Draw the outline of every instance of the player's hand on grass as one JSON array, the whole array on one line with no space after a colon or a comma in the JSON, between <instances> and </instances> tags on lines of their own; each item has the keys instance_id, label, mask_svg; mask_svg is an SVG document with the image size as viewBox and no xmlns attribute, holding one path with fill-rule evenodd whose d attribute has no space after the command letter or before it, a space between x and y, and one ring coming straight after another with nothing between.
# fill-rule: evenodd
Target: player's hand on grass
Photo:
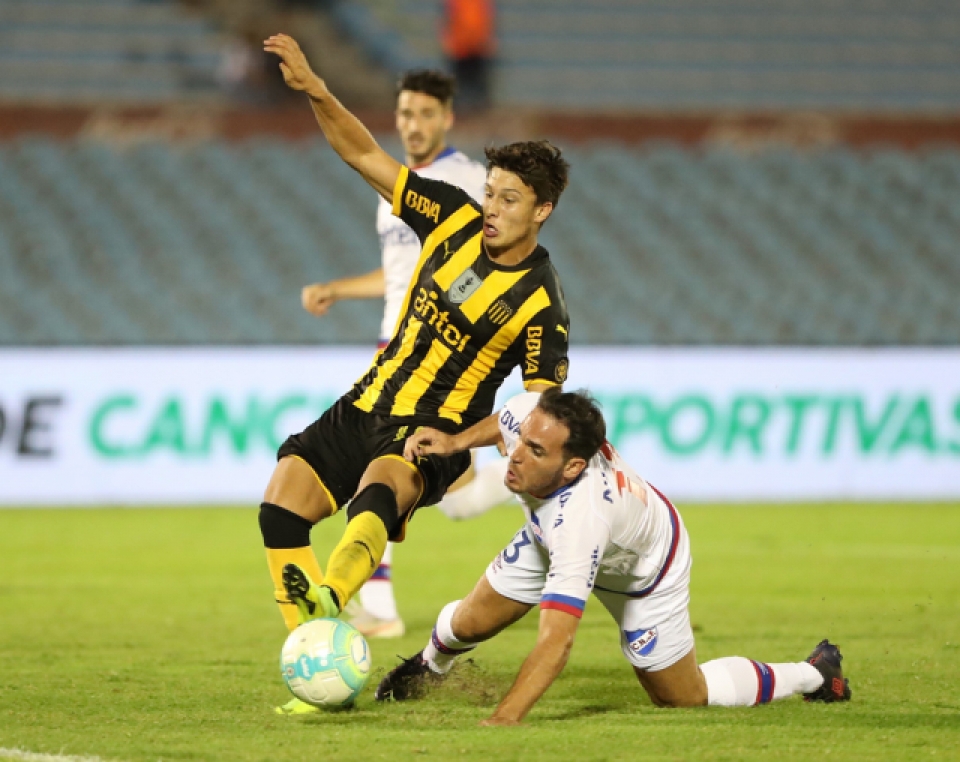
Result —
<instances>
[{"instance_id":1,"label":"player's hand on grass","mask_svg":"<svg viewBox=\"0 0 960 762\"><path fill-rule=\"evenodd\" d=\"M319 317L325 315L330 308L337 300L334 290L331 284L318 283L303 287L301 294L301 300L303 308L312 315Z\"/></svg>"},{"instance_id":2,"label":"player's hand on grass","mask_svg":"<svg viewBox=\"0 0 960 762\"><path fill-rule=\"evenodd\" d=\"M417 457L431 454L446 455L458 452L463 448L458 448L455 435L450 435L427 426L419 429L407 438L404 449L404 456L408 461L415 462Z\"/></svg>"},{"instance_id":3,"label":"player's hand on grass","mask_svg":"<svg viewBox=\"0 0 960 762\"><path fill-rule=\"evenodd\" d=\"M286 34L277 34L268 38L264 43L264 50L277 55L281 58L280 68L286 83L291 89L305 92L309 95L321 94L326 90L323 82L312 70L304 54L295 40Z\"/></svg>"}]
</instances>

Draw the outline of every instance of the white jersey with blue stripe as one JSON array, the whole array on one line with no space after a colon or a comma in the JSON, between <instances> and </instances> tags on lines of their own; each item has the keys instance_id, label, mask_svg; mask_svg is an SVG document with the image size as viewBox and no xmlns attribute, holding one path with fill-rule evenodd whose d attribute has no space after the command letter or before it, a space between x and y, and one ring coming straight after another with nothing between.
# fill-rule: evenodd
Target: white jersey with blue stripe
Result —
<instances>
[{"instance_id":1,"label":"white jersey with blue stripe","mask_svg":"<svg viewBox=\"0 0 960 762\"><path fill-rule=\"evenodd\" d=\"M385 303L380 335L381 342L389 341L395 329L402 305L421 252L421 243L412 229L392 213L392 206L381 197L377 212L377 230L380 242L382 263L385 279ZM482 203L484 185L486 180L486 171L483 165L472 160L460 151L448 147L429 165L415 168L418 175L425 178L443 181L461 188L478 203Z\"/></svg>"},{"instance_id":2,"label":"white jersey with blue stripe","mask_svg":"<svg viewBox=\"0 0 960 762\"><path fill-rule=\"evenodd\" d=\"M666 499L626 464L612 446L605 444L576 481L541 499L524 493L519 496L526 516L526 540L535 544L548 559L549 568L541 599L541 608L556 608L580 617L590 592L595 588L639 599L650 594L672 564L680 534L680 519ZM509 455L517 447L521 423L537 404L538 393L525 393L512 398L500 412L500 430Z\"/></svg>"}]
</instances>

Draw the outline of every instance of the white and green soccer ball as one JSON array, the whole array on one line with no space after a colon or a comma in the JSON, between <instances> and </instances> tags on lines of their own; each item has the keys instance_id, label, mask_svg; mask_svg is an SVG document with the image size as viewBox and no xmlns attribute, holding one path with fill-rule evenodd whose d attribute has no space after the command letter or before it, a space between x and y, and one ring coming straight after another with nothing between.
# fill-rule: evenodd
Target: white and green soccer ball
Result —
<instances>
[{"instance_id":1,"label":"white and green soccer ball","mask_svg":"<svg viewBox=\"0 0 960 762\"><path fill-rule=\"evenodd\" d=\"M371 658L368 645L362 634L348 623L338 619L320 618L301 625L291 632L282 647L280 663L282 677L294 696L313 706L333 708L346 706L352 703L365 685L371 669Z\"/></svg>"}]
</instances>

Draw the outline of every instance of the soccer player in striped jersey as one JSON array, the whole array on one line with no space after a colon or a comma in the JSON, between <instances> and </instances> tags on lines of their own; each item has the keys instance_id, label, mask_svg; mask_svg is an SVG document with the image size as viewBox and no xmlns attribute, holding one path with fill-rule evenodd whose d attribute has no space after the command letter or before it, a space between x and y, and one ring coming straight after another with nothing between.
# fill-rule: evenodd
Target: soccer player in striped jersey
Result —
<instances>
[{"instance_id":1,"label":"soccer player in striped jersey","mask_svg":"<svg viewBox=\"0 0 960 762\"><path fill-rule=\"evenodd\" d=\"M521 618L536 605L540 606L539 637L511 689L484 725L517 725L561 672L567 661L587 598L593 592L618 625L622 651L654 705L669 707L712 705L751 706L801 693L809 700L829 702L849 700L850 691L841 669L839 649L824 639L804 662L770 664L731 656L697 664L689 615L690 541L680 516L667 498L630 468L606 440L602 413L588 396L551 389L541 395L529 393L513 398L500 413L499 424L486 421L456 436L424 428L409 438L404 453L412 459L430 454L454 454L462 449L502 442L510 456L506 485L520 496L528 521L494 560L467 599L448 604L441 612L426 648L394 669L378 686L377 700L416 698L430 680L439 680L457 658Z\"/></svg>"},{"instance_id":2,"label":"soccer player in striped jersey","mask_svg":"<svg viewBox=\"0 0 960 762\"><path fill-rule=\"evenodd\" d=\"M488 168L482 208L460 188L418 176L384 152L361 123L336 100L312 69L294 39L278 34L265 41L265 50L280 56L282 73L289 87L306 93L327 141L391 206L392 212L413 228L423 247L390 342L352 389L305 430L288 438L278 451L278 463L265 492L259 519L276 596L288 628L313 618L336 616L378 567L388 541L401 541L416 507L435 504L470 464L469 452L447 457L427 455L410 462L403 457L404 439L421 425L455 434L490 416L498 387L514 368L520 365L526 390L539 391L562 384L566 377L569 322L557 274L537 238L567 182L567 163L550 143L518 143L486 150ZM324 576L310 546L310 528L348 503L346 530L330 556ZM287 712L302 712L305 705L290 702Z\"/></svg>"},{"instance_id":3,"label":"soccer player in striped jersey","mask_svg":"<svg viewBox=\"0 0 960 762\"><path fill-rule=\"evenodd\" d=\"M422 177L446 182L461 188L479 205L482 201L487 169L447 143L447 134L454 122L452 105L456 87L454 78L438 70L413 70L401 75L397 85L396 128L405 152L405 164ZM420 256L421 244L414 230L392 213L392 205L380 196L377 210L376 225L380 243L382 266L370 272L325 283L315 283L304 288L301 297L303 307L314 316L323 316L336 301L379 297L385 298L378 348L385 349L396 326L406 294ZM404 623L397 610L392 581L392 561L393 543L389 543L377 570L360 591L351 608L350 622L368 637L400 637L405 633ZM450 518L459 519L475 516L512 498L503 484L506 460L497 458L476 471L472 467L453 486L437 506Z\"/></svg>"}]
</instances>

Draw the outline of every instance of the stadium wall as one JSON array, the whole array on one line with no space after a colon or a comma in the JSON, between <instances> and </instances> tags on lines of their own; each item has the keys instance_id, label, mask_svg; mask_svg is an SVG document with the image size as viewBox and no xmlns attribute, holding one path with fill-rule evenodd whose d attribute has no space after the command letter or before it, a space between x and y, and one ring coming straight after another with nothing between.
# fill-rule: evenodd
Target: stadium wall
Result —
<instances>
[{"instance_id":1,"label":"stadium wall","mask_svg":"<svg viewBox=\"0 0 960 762\"><path fill-rule=\"evenodd\" d=\"M611 440L642 474L677 499L732 501L857 499L960 499L960 349L762 349L609 348L574 348L567 388L588 387L603 403ZM273 466L274 452L284 437L314 419L364 371L372 356L369 348L0 349L0 506L257 503ZM521 388L513 377L502 389L501 401Z\"/></svg>"},{"instance_id":2,"label":"stadium wall","mask_svg":"<svg viewBox=\"0 0 960 762\"><path fill-rule=\"evenodd\" d=\"M786 112L746 112L734 110L710 113L586 113L512 109L508 114L494 110L488 114L457 119L456 140L502 142L548 136L563 144L607 140L631 143L668 140L682 145L723 144L752 148L774 144L802 147L893 145L908 149L934 144L960 145L960 115L920 113L885 114L800 111ZM0 140L40 135L62 139L92 139L117 144L157 140L188 141L216 139L237 140L268 136L292 139L315 138L319 131L310 108L299 104L269 109L185 105L128 107L53 107L0 104ZM357 110L358 117L377 135L393 136L394 116L389 110Z\"/></svg>"}]
</instances>

